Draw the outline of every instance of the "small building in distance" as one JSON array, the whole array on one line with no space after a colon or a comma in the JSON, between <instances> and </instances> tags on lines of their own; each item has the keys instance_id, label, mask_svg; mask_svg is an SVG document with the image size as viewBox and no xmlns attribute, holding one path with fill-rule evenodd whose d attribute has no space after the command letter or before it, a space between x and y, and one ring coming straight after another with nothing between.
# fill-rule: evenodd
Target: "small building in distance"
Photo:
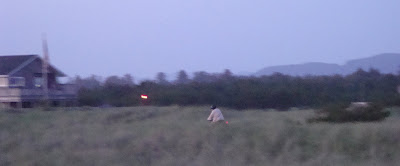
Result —
<instances>
[{"instance_id":1,"label":"small building in distance","mask_svg":"<svg viewBox=\"0 0 400 166\"><path fill-rule=\"evenodd\" d=\"M362 108L366 108L370 106L371 104L368 102L351 102L351 103L348 108L345 109L348 111L352 111Z\"/></svg>"},{"instance_id":2,"label":"small building in distance","mask_svg":"<svg viewBox=\"0 0 400 166\"><path fill-rule=\"evenodd\" d=\"M59 83L57 78L66 76L65 74L50 64L48 65L47 78L47 89L45 90L43 79L43 72L42 67L44 60L37 55L17 55L13 56L0 56L0 107L24 107L22 108L38 106L45 98L47 103L53 106L72 106L76 104L77 94L75 86L70 84L63 84Z\"/></svg>"},{"instance_id":3,"label":"small building in distance","mask_svg":"<svg viewBox=\"0 0 400 166\"><path fill-rule=\"evenodd\" d=\"M400 84L397 88L397 91L400 95Z\"/></svg>"}]
</instances>

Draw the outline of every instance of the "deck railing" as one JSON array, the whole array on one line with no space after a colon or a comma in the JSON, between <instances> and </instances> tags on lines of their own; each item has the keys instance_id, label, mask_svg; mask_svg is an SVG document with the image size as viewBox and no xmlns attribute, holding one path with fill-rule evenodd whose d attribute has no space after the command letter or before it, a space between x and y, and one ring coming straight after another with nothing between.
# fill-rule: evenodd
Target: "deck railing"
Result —
<instances>
[{"instance_id":1,"label":"deck railing","mask_svg":"<svg viewBox=\"0 0 400 166\"><path fill-rule=\"evenodd\" d=\"M0 98L11 98L32 99L38 99L43 98L44 94L45 95L43 90L41 89L34 89L14 88L8 88L0 87ZM49 89L48 92L49 99L65 99L76 98L77 91L76 90L75 86L70 84L60 84L57 89Z\"/></svg>"}]
</instances>

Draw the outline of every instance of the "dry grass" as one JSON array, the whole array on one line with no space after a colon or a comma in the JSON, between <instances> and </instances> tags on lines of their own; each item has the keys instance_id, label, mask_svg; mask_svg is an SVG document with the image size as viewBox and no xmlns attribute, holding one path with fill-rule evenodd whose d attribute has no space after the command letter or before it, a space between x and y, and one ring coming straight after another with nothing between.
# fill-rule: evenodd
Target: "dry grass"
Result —
<instances>
[{"instance_id":1,"label":"dry grass","mask_svg":"<svg viewBox=\"0 0 400 166\"><path fill-rule=\"evenodd\" d=\"M25 110L16 113L11 111L0 111L0 165L27 165L31 166L56 165L167 165L175 166L184 165L202 166L207 165L219 165L240 166L244 165L303 166L333 166L352 165L361 166L384 165L397 165L400 161L400 117L397 109L393 109L391 117L381 122L371 123L348 123L342 124L314 123L310 124L306 123L307 118L313 115L313 110L304 110L281 112L256 110L236 111L222 108L225 117L229 121L229 125L211 125L205 120L209 114L208 107L142 107L120 108L85 108L59 109L55 111Z\"/></svg>"}]
</instances>

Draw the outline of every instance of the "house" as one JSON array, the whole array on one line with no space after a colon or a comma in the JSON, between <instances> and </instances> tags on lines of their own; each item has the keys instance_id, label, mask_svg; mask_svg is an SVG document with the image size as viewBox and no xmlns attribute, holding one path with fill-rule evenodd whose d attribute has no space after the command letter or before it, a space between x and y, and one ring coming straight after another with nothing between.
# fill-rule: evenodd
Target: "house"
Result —
<instances>
[{"instance_id":1,"label":"house","mask_svg":"<svg viewBox=\"0 0 400 166\"><path fill-rule=\"evenodd\" d=\"M65 74L50 64L48 65L47 78L43 78L43 67L42 67L44 60L37 55L18 55L14 56L0 56L0 107L33 107L44 101L54 106L71 106L76 104L77 93L73 85L69 84L61 84L58 82L58 78L67 76ZM47 79L47 84L42 81ZM46 89L44 85L48 85Z\"/></svg>"},{"instance_id":2,"label":"house","mask_svg":"<svg viewBox=\"0 0 400 166\"><path fill-rule=\"evenodd\" d=\"M400 93L400 84L397 88L397 92Z\"/></svg>"},{"instance_id":3,"label":"house","mask_svg":"<svg viewBox=\"0 0 400 166\"><path fill-rule=\"evenodd\" d=\"M361 108L368 108L371 104L368 102L351 102L351 103L348 108L345 109L348 111L352 111L357 110Z\"/></svg>"}]
</instances>

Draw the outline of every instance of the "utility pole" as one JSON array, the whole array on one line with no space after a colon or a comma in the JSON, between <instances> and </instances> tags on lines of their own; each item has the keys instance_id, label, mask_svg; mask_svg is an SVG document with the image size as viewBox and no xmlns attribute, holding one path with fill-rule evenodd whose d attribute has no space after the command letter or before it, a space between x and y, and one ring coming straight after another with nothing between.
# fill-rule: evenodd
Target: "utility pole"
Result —
<instances>
[{"instance_id":1,"label":"utility pole","mask_svg":"<svg viewBox=\"0 0 400 166\"><path fill-rule=\"evenodd\" d=\"M42 70L42 79L43 99L45 106L48 106L49 102L48 104L49 97L48 92L48 65L49 61L48 50L47 42L45 33L44 35L43 33L42 38L43 55Z\"/></svg>"}]
</instances>

